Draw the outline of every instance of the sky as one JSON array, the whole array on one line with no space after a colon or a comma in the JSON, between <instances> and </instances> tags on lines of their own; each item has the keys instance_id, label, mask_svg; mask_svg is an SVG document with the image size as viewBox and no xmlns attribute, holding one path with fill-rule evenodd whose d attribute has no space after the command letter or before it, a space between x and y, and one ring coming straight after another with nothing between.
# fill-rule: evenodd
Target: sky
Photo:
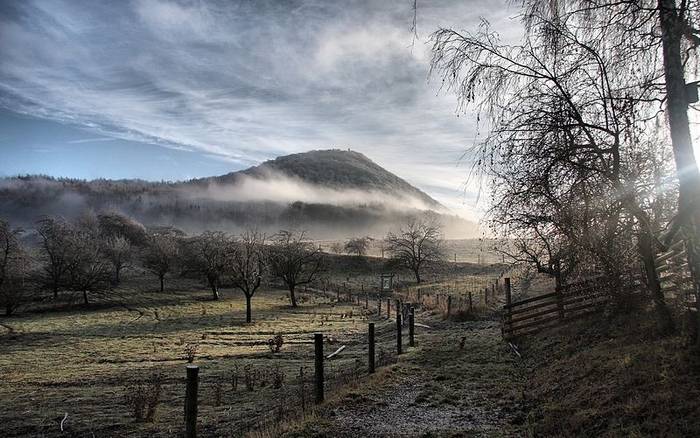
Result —
<instances>
[{"instance_id":1,"label":"sky","mask_svg":"<svg viewBox=\"0 0 700 438\"><path fill-rule=\"evenodd\" d=\"M54 0L0 1L0 176L35 173L80 178L139 178L149 180L178 180L222 174L252 166L277 156L317 149L339 148L356 150L433 196L456 213L471 219L478 218L483 202L477 203L478 184L465 184L470 165L462 153L476 142L479 132L474 114L458 113L455 96L440 88L439 78L428 78L431 33L441 27L473 30L485 17L504 35L521 33L516 9L499 0L418 1L417 39L412 32L413 10L411 0L276 1Z\"/></svg>"}]
</instances>

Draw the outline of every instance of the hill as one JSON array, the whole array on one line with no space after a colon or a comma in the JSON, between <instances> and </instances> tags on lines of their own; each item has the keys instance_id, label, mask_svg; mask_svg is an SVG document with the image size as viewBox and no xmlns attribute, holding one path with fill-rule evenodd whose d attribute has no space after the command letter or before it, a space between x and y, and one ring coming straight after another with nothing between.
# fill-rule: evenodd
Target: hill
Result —
<instances>
[{"instance_id":1,"label":"hill","mask_svg":"<svg viewBox=\"0 0 700 438\"><path fill-rule=\"evenodd\" d=\"M171 224L193 233L207 228L233 231L252 226L270 230L291 227L308 229L317 238L345 237L359 233L379 235L419 211L432 210L441 213L450 230L460 230L455 236L472 237L477 227L455 216L450 216L442 205L401 178L384 169L360 153L340 150L321 150L279 157L248 169L223 175L178 182L152 182L140 180L84 180L38 176L11 177L0 180L0 215L19 225L29 226L41 215L77 216L85 210L116 211L132 216L147 225Z\"/></svg>"}]
</instances>

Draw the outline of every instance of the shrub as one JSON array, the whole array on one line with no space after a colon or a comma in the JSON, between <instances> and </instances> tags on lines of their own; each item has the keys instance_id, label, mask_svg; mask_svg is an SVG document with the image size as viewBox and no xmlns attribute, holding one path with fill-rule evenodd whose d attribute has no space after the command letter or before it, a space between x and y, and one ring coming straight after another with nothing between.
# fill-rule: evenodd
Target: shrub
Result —
<instances>
[{"instance_id":1,"label":"shrub","mask_svg":"<svg viewBox=\"0 0 700 438\"><path fill-rule=\"evenodd\" d=\"M159 373L154 373L145 381L134 384L127 387L125 396L127 404L130 408L132 412L132 416L138 421L153 421L160 401L162 389L162 375Z\"/></svg>"},{"instance_id":2,"label":"shrub","mask_svg":"<svg viewBox=\"0 0 700 438\"><path fill-rule=\"evenodd\" d=\"M281 349L282 346L284 342L283 336L280 334L278 334L268 340L268 345L272 353L278 353Z\"/></svg>"},{"instance_id":3,"label":"shrub","mask_svg":"<svg viewBox=\"0 0 700 438\"><path fill-rule=\"evenodd\" d=\"M184 348L184 352L185 358L186 359L188 363L193 363L193 362L196 357L198 351L199 345L200 344L194 343L187 343Z\"/></svg>"}]
</instances>

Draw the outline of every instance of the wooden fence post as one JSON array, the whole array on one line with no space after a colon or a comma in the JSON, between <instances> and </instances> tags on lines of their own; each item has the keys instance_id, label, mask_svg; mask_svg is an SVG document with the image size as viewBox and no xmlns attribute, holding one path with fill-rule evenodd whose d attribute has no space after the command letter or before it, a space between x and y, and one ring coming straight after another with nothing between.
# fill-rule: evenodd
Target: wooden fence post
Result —
<instances>
[{"instance_id":1,"label":"wooden fence post","mask_svg":"<svg viewBox=\"0 0 700 438\"><path fill-rule=\"evenodd\" d=\"M368 293L366 293L365 296L365 309L368 309L369 307L369 300Z\"/></svg>"},{"instance_id":2,"label":"wooden fence post","mask_svg":"<svg viewBox=\"0 0 700 438\"><path fill-rule=\"evenodd\" d=\"M387 319L389 319L391 315L391 303L390 298L387 298Z\"/></svg>"},{"instance_id":3,"label":"wooden fence post","mask_svg":"<svg viewBox=\"0 0 700 438\"><path fill-rule=\"evenodd\" d=\"M323 333L314 333L315 357L315 402L318 404L324 401L324 366L323 343Z\"/></svg>"},{"instance_id":4,"label":"wooden fence post","mask_svg":"<svg viewBox=\"0 0 700 438\"><path fill-rule=\"evenodd\" d=\"M397 346L397 355L401 355L402 353L402 330L401 311L399 307L397 305L396 312L396 326L397 334L396 332Z\"/></svg>"},{"instance_id":5,"label":"wooden fence post","mask_svg":"<svg viewBox=\"0 0 700 438\"><path fill-rule=\"evenodd\" d=\"M563 294L562 290L560 286L558 286L555 288L557 304L559 315L560 320L564 320L565 316L565 312L563 298Z\"/></svg>"},{"instance_id":6,"label":"wooden fence post","mask_svg":"<svg viewBox=\"0 0 700 438\"><path fill-rule=\"evenodd\" d=\"M377 298L377 316L380 317L381 317L381 298Z\"/></svg>"},{"instance_id":7,"label":"wooden fence post","mask_svg":"<svg viewBox=\"0 0 700 438\"><path fill-rule=\"evenodd\" d=\"M368 372L371 374L375 372L375 323L369 323L368 334Z\"/></svg>"},{"instance_id":8,"label":"wooden fence post","mask_svg":"<svg viewBox=\"0 0 700 438\"><path fill-rule=\"evenodd\" d=\"M486 307L488 304L488 298L489 288L487 287L485 287L484 292L484 301Z\"/></svg>"},{"instance_id":9,"label":"wooden fence post","mask_svg":"<svg viewBox=\"0 0 700 438\"><path fill-rule=\"evenodd\" d=\"M410 307L409 320L409 346L412 347L415 345L414 338L414 333L415 315L415 311L414 307Z\"/></svg>"},{"instance_id":10,"label":"wooden fence post","mask_svg":"<svg viewBox=\"0 0 700 438\"><path fill-rule=\"evenodd\" d=\"M452 305L452 297L453 296L449 295L447 297L447 317L448 319L451 315Z\"/></svg>"},{"instance_id":11,"label":"wooden fence post","mask_svg":"<svg viewBox=\"0 0 700 438\"><path fill-rule=\"evenodd\" d=\"M469 311L471 312L473 309L473 304L472 293L470 290L468 294L469 302Z\"/></svg>"},{"instance_id":12,"label":"wooden fence post","mask_svg":"<svg viewBox=\"0 0 700 438\"><path fill-rule=\"evenodd\" d=\"M336 302L340 302L340 290L341 289L337 288L336 293Z\"/></svg>"},{"instance_id":13,"label":"wooden fence post","mask_svg":"<svg viewBox=\"0 0 700 438\"><path fill-rule=\"evenodd\" d=\"M506 306L505 319L508 326L510 326L511 318L511 312L512 310L510 306L512 302L511 295L511 288L510 277L505 277L504 280L505 297L506 301Z\"/></svg>"},{"instance_id":14,"label":"wooden fence post","mask_svg":"<svg viewBox=\"0 0 700 438\"><path fill-rule=\"evenodd\" d=\"M186 370L187 380L186 384L185 407L185 438L196 438L197 434L197 428L196 430L198 403L197 399L198 385L199 381L198 376L199 367L195 365L187 365Z\"/></svg>"}]
</instances>

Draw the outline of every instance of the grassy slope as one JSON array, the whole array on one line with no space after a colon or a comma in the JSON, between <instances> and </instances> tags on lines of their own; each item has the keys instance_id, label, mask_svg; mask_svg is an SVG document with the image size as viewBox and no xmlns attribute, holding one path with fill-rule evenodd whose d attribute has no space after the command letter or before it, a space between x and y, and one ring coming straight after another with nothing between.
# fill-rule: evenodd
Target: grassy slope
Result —
<instances>
[{"instance_id":1,"label":"grassy slope","mask_svg":"<svg viewBox=\"0 0 700 438\"><path fill-rule=\"evenodd\" d=\"M533 408L529 420L536 436L659 437L679 437L700 436L700 362L691 356L680 337L659 338L644 315L617 317L612 321L602 318L585 321L545 333L523 343L522 350L529 373L527 396Z\"/></svg>"}]
</instances>

